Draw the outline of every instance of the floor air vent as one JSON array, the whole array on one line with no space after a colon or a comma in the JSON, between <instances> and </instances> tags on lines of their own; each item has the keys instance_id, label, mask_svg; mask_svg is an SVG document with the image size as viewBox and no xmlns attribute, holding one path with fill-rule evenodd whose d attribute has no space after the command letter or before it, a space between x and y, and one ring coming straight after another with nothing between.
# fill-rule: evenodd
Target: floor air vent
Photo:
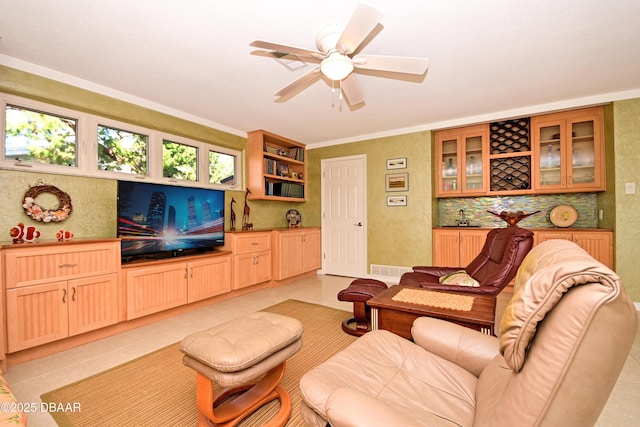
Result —
<instances>
[{"instance_id":1,"label":"floor air vent","mask_svg":"<svg viewBox=\"0 0 640 427\"><path fill-rule=\"evenodd\" d=\"M411 271L411 267L395 266L382 265L374 264L370 264L370 271L371 277L379 280L387 282L398 283L402 274L406 272Z\"/></svg>"}]
</instances>

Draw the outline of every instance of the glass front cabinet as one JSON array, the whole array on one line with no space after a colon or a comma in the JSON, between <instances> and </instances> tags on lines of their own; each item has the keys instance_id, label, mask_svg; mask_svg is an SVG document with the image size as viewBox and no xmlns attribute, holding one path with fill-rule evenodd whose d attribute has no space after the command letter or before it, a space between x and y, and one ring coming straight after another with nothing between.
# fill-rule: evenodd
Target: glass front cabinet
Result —
<instances>
[{"instance_id":1,"label":"glass front cabinet","mask_svg":"<svg viewBox=\"0 0 640 427\"><path fill-rule=\"evenodd\" d=\"M537 192L574 191L601 191L605 189L604 160L603 116L601 106L578 110L532 117L531 123L534 161L533 168L533 187Z\"/></svg>"},{"instance_id":2,"label":"glass front cabinet","mask_svg":"<svg viewBox=\"0 0 640 427\"><path fill-rule=\"evenodd\" d=\"M488 168L487 160L488 144L488 124L439 131L436 134L436 161L437 175L436 197L475 195L487 192L487 177L486 172Z\"/></svg>"}]
</instances>

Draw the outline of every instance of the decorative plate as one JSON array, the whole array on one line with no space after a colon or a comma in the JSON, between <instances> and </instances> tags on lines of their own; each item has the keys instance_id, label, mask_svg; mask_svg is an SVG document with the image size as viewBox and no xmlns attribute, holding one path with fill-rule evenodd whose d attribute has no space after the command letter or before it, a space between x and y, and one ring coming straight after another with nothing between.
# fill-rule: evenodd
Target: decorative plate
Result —
<instances>
[{"instance_id":1,"label":"decorative plate","mask_svg":"<svg viewBox=\"0 0 640 427\"><path fill-rule=\"evenodd\" d=\"M578 212L573 206L569 205L559 205L552 209L550 213L550 221L558 227L570 227L577 221L578 217Z\"/></svg>"}]
</instances>

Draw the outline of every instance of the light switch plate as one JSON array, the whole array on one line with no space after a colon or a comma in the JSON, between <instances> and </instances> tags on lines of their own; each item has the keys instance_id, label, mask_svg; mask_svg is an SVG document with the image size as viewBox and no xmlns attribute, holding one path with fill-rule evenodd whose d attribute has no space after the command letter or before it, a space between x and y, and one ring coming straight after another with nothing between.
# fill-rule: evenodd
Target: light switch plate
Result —
<instances>
[{"instance_id":1,"label":"light switch plate","mask_svg":"<svg viewBox=\"0 0 640 427\"><path fill-rule=\"evenodd\" d=\"M635 182L627 182L629 183L625 183L625 194L634 194L636 193Z\"/></svg>"}]
</instances>

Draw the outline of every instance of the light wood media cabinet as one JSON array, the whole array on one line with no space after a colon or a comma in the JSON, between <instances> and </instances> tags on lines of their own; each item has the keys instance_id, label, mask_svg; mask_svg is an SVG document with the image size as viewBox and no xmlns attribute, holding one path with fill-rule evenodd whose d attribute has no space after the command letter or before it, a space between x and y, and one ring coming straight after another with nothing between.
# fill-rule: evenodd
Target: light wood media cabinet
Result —
<instances>
[{"instance_id":1,"label":"light wood media cabinet","mask_svg":"<svg viewBox=\"0 0 640 427\"><path fill-rule=\"evenodd\" d=\"M209 304L263 288L277 286L302 277L315 274L320 265L320 228L304 228L293 230L287 229L226 233L226 247L204 254L157 260L147 260L121 264L120 239L76 239L66 242L55 241L19 244L0 244L0 310L0 368L4 371L8 366L83 344L150 323ZM286 267L296 265L301 257L305 259L302 269ZM300 244L281 244L295 240ZM282 275L282 265L289 274Z\"/></svg>"}]
</instances>

